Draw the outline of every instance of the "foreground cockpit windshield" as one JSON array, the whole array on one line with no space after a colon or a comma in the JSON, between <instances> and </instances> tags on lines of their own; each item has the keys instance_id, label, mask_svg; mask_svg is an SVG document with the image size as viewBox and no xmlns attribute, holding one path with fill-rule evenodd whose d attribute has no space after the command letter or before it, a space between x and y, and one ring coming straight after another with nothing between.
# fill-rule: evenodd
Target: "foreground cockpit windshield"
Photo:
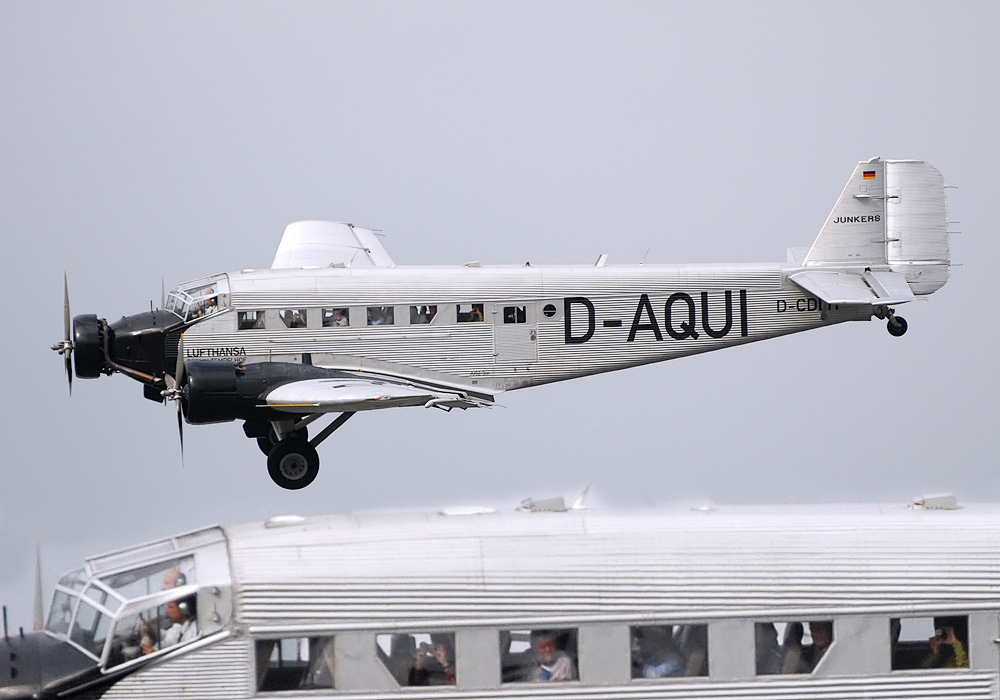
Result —
<instances>
[{"instance_id":1,"label":"foreground cockpit windshield","mask_svg":"<svg viewBox=\"0 0 1000 700\"><path fill-rule=\"evenodd\" d=\"M167 296L165 309L172 312L185 321L190 321L216 313L227 307L229 291L227 275L222 274L186 283L171 290Z\"/></svg>"},{"instance_id":2,"label":"foreground cockpit windshield","mask_svg":"<svg viewBox=\"0 0 1000 700\"><path fill-rule=\"evenodd\" d=\"M200 546L192 552L176 539L143 546L134 550L91 558L85 568L69 572L57 583L45 630L50 635L69 642L94 659L102 669L108 669L170 649L175 649L221 629L216 614L207 618L199 615L199 599L204 599L217 612L223 589L219 584L228 583L228 566L221 531L216 527L196 533Z\"/></svg>"}]
</instances>

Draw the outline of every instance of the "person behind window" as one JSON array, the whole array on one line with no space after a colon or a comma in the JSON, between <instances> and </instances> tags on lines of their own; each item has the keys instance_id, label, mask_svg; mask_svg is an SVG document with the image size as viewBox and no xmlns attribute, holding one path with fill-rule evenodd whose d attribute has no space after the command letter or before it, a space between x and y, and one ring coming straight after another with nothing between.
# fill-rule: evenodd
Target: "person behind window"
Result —
<instances>
[{"instance_id":1,"label":"person behind window","mask_svg":"<svg viewBox=\"0 0 1000 700\"><path fill-rule=\"evenodd\" d=\"M172 601L166 605L167 614L172 624L165 632L158 647L162 649L180 643L194 640L198 634L196 615L196 598L193 594L177 601Z\"/></svg>"},{"instance_id":2,"label":"person behind window","mask_svg":"<svg viewBox=\"0 0 1000 700\"><path fill-rule=\"evenodd\" d=\"M348 325L348 319L343 310L341 309L335 309L333 316L333 323L334 327L344 327Z\"/></svg>"},{"instance_id":3,"label":"person behind window","mask_svg":"<svg viewBox=\"0 0 1000 700\"><path fill-rule=\"evenodd\" d=\"M810 636L812 637L812 645L803 650L803 658L804 664L810 672L814 670L829 648L833 640L833 625L832 621L813 621L809 623Z\"/></svg>"},{"instance_id":4,"label":"person behind window","mask_svg":"<svg viewBox=\"0 0 1000 700\"><path fill-rule=\"evenodd\" d=\"M674 640L670 626L663 626L655 625L638 628L636 632L640 662L639 671L642 678L662 678L682 675L685 671L687 663Z\"/></svg>"},{"instance_id":5,"label":"person behind window","mask_svg":"<svg viewBox=\"0 0 1000 700\"><path fill-rule=\"evenodd\" d=\"M481 305L473 305L469 317L469 322L483 322L484 318L482 310Z\"/></svg>"},{"instance_id":6,"label":"person behind window","mask_svg":"<svg viewBox=\"0 0 1000 700\"><path fill-rule=\"evenodd\" d=\"M456 685L456 676L454 664L454 653L450 643L442 639L437 639L433 646L425 643L420 645L416 652L416 660L410 676L410 685L419 686Z\"/></svg>"},{"instance_id":7,"label":"person behind window","mask_svg":"<svg viewBox=\"0 0 1000 700\"><path fill-rule=\"evenodd\" d=\"M565 651L558 648L556 634L549 631L532 632L531 644L535 657L535 665L531 672L529 680L533 682L554 682L578 680L576 665L572 657Z\"/></svg>"},{"instance_id":8,"label":"person behind window","mask_svg":"<svg viewBox=\"0 0 1000 700\"><path fill-rule=\"evenodd\" d=\"M968 668L969 664L966 648L967 638L967 619L962 617L939 617L934 619L935 625L935 635L929 639L931 651L922 664L922 668Z\"/></svg>"}]
</instances>

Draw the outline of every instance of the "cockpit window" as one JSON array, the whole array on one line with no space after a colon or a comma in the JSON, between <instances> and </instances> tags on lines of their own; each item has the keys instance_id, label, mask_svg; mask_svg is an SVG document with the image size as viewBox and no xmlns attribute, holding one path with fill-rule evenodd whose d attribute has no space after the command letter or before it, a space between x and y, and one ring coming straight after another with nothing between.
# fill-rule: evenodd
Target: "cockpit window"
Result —
<instances>
[{"instance_id":1,"label":"cockpit window","mask_svg":"<svg viewBox=\"0 0 1000 700\"><path fill-rule=\"evenodd\" d=\"M214 314L220 310L228 293L228 284L225 275L216 278L188 283L172 290L168 295L165 306L166 310L173 312L184 320L192 320Z\"/></svg>"},{"instance_id":2,"label":"cockpit window","mask_svg":"<svg viewBox=\"0 0 1000 700\"><path fill-rule=\"evenodd\" d=\"M116 622L106 667L111 667L180 644L184 644L198 638L199 634L197 618L197 598L195 594L190 594L164 604L136 613L124 616Z\"/></svg>"},{"instance_id":3,"label":"cockpit window","mask_svg":"<svg viewBox=\"0 0 1000 700\"><path fill-rule=\"evenodd\" d=\"M82 569L78 569L68 573L61 578L58 585L78 591L83 589L87 581L86 575Z\"/></svg>"},{"instance_id":4,"label":"cockpit window","mask_svg":"<svg viewBox=\"0 0 1000 700\"><path fill-rule=\"evenodd\" d=\"M72 630L69 638L96 656L101 656L110 626L110 620L108 616L100 612L86 601L81 601Z\"/></svg>"},{"instance_id":5,"label":"cockpit window","mask_svg":"<svg viewBox=\"0 0 1000 700\"><path fill-rule=\"evenodd\" d=\"M127 599L133 599L145 596L158 591L171 589L196 582L193 556L186 556L107 576L101 579L104 584L117 593Z\"/></svg>"},{"instance_id":6,"label":"cockpit window","mask_svg":"<svg viewBox=\"0 0 1000 700\"><path fill-rule=\"evenodd\" d=\"M77 599L65 592L57 590L54 594L46 627L48 631L58 634L67 634L72 617L73 609Z\"/></svg>"},{"instance_id":7,"label":"cockpit window","mask_svg":"<svg viewBox=\"0 0 1000 700\"><path fill-rule=\"evenodd\" d=\"M85 595L99 605L114 613L125 603L119 597L111 593L96 585L91 585L86 590Z\"/></svg>"}]
</instances>

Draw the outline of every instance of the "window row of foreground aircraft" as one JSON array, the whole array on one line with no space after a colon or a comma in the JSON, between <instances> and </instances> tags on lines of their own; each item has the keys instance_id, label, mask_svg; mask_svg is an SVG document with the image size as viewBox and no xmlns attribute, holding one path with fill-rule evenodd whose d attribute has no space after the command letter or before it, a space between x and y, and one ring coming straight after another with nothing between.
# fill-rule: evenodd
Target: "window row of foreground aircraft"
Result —
<instances>
[{"instance_id":1,"label":"window row of foreground aircraft","mask_svg":"<svg viewBox=\"0 0 1000 700\"><path fill-rule=\"evenodd\" d=\"M786 263L695 265L606 265L604 254L592 265L536 266L397 266L371 231L348 224L309 221L287 226L270 269L222 273L172 289L162 308L109 322L94 315L79 315L70 324L69 295L66 291L64 340L52 346L65 357L67 377L89 378L120 373L139 381L148 400L178 402L178 426L240 420L265 453L271 478L283 488L299 489L314 481L320 467L316 447L358 411L413 406L443 409L489 407L501 392L671 359L849 321L885 318L890 334L903 335L907 326L894 307L935 291L947 282L951 267L944 181L937 169L919 161L884 161L876 158L859 164L810 249L790 249ZM309 425L329 413L337 417L310 438Z\"/></svg>"},{"instance_id":2,"label":"window row of foreground aircraft","mask_svg":"<svg viewBox=\"0 0 1000 700\"><path fill-rule=\"evenodd\" d=\"M209 527L95 556L59 580L42 631L0 638L0 698L7 700L314 698L714 698L1000 698L1000 504L959 504L946 494L903 505L709 506L615 513L564 507L562 499L526 503L515 512L459 509L433 514L285 517L231 527Z\"/></svg>"}]
</instances>

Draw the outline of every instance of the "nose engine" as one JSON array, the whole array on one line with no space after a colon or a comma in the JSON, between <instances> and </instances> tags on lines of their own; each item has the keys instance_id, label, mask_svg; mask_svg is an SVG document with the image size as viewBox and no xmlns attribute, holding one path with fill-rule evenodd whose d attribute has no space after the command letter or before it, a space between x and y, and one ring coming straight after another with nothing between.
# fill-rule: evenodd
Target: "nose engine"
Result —
<instances>
[{"instance_id":1,"label":"nose engine","mask_svg":"<svg viewBox=\"0 0 1000 700\"><path fill-rule=\"evenodd\" d=\"M105 321L92 314L77 316L73 322L73 350L75 354L74 363L76 376L80 378L97 378L103 373L110 374L111 369L105 361L105 347L110 349L113 344L113 334Z\"/></svg>"}]
</instances>

